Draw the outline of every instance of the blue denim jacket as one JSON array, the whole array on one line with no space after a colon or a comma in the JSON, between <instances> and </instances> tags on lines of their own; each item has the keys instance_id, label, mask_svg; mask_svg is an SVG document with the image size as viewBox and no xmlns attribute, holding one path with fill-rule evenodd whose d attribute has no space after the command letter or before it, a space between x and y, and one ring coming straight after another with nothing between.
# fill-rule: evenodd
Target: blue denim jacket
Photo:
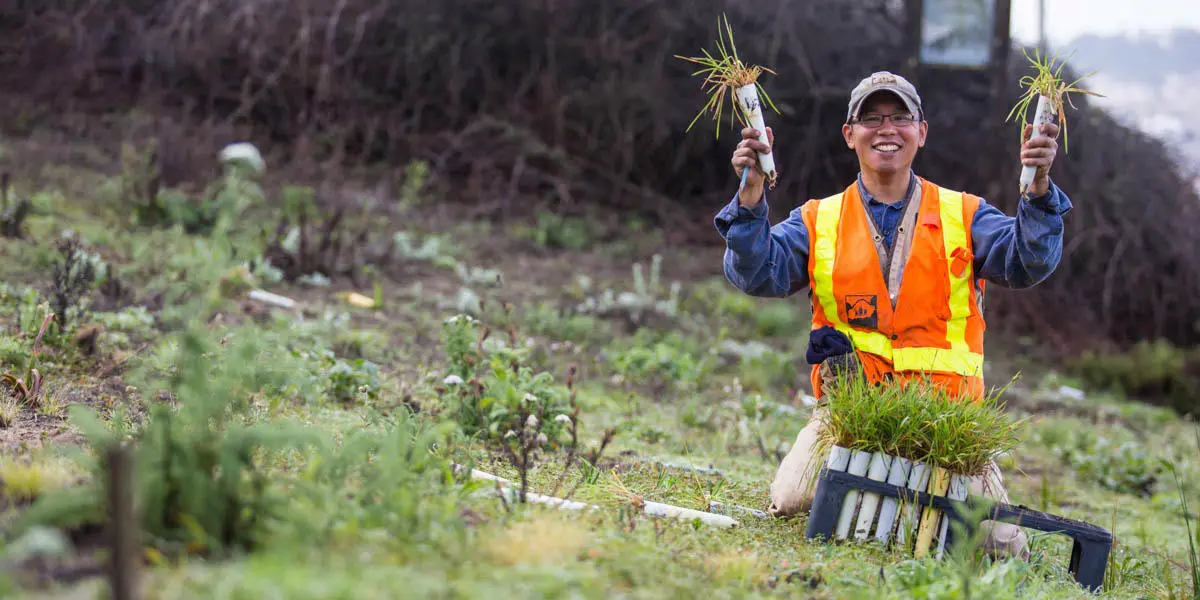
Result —
<instances>
[{"instance_id":1,"label":"blue denim jacket","mask_svg":"<svg viewBox=\"0 0 1200 600\"><path fill-rule=\"evenodd\" d=\"M1045 279L1057 268L1061 258L1064 226L1062 217L1073 208L1069 197L1051 181L1048 193L1043 196L1020 201L1015 218L982 200L971 224L976 277L1003 287L1015 289L1032 287ZM725 240L724 273L729 282L747 294L760 297L785 297L807 288L809 284L808 269L809 237L798 206L784 220L771 227L768 220L769 207L765 196L752 210L739 205L737 195L715 216L714 225ZM893 243L896 226L903 211L903 202L890 205L879 202L868 194L866 198L872 215L889 246Z\"/></svg>"}]
</instances>

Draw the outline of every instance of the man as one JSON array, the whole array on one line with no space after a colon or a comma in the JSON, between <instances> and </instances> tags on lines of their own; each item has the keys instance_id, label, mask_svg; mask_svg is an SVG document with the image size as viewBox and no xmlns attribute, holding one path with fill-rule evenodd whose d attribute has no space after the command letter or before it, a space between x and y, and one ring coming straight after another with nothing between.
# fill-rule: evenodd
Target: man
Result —
<instances>
[{"instance_id":1,"label":"man","mask_svg":"<svg viewBox=\"0 0 1200 600\"><path fill-rule=\"evenodd\" d=\"M1031 138L1032 127L1027 125L1020 163L1037 167L1036 177L1012 218L975 195L948 190L917 176L911 168L917 149L925 145L928 129L918 92L905 78L882 70L862 80L852 91L843 132L846 145L858 155L860 171L856 181L840 192L821 200L810 200L772 227L756 153L770 151L748 127L730 161L738 178L748 169L743 187L714 220L727 245L723 267L728 280L745 293L761 297L786 297L808 288L814 316L807 357L815 396L822 398L835 370L848 370L875 383L912 377L928 377L948 390L976 398L983 396L983 305L985 281L1012 289L1033 287L1051 274L1061 258L1064 216L1072 207L1069 199L1047 175L1056 155L1059 127L1050 123L1041 128L1046 137ZM812 471L820 465L812 449L823 413L820 404L781 464L771 488L770 514L786 516L809 509L812 499ZM984 522L990 554L1028 557L1025 535L1011 524ZM1008 502L999 472L994 468L984 484L972 490Z\"/></svg>"}]
</instances>

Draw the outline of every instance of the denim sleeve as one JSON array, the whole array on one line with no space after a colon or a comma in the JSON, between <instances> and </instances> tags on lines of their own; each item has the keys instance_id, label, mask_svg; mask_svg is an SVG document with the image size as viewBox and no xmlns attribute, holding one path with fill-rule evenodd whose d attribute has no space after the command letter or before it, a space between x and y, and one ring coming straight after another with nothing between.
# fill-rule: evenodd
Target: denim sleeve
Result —
<instances>
[{"instance_id":1,"label":"denim sleeve","mask_svg":"<svg viewBox=\"0 0 1200 600\"><path fill-rule=\"evenodd\" d=\"M1004 287L1014 289L1029 288L1043 281L1058 267L1062 254L1064 225L1062 217L1072 209L1071 201L1063 191L1051 181L1048 194L1019 202L1016 217L1010 217L997 208L982 200L974 217L972 228L975 261L974 266L977 277Z\"/></svg>"},{"instance_id":2,"label":"denim sleeve","mask_svg":"<svg viewBox=\"0 0 1200 600\"><path fill-rule=\"evenodd\" d=\"M714 224L726 243L724 258L724 273L728 281L740 290L750 295L760 297L787 297L809 286L808 267L808 234L799 208L792 210L787 219L771 227L768 220L769 208L765 194L762 200L752 209L741 207L736 196L715 217Z\"/></svg>"}]
</instances>

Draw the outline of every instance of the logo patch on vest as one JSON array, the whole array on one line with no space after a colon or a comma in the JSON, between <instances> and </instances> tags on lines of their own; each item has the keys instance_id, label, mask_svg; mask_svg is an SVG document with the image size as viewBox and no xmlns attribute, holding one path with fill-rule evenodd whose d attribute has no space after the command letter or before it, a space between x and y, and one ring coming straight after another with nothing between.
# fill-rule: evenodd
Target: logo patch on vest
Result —
<instances>
[{"instance_id":1,"label":"logo patch on vest","mask_svg":"<svg viewBox=\"0 0 1200 600\"><path fill-rule=\"evenodd\" d=\"M845 302L845 308L847 319L847 324L874 329L878 328L878 296L873 294L847 294Z\"/></svg>"}]
</instances>

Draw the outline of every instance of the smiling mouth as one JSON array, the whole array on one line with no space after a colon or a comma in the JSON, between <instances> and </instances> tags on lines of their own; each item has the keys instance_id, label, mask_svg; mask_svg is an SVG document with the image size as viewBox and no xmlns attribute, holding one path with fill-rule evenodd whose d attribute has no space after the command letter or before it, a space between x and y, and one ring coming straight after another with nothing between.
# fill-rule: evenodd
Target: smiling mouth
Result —
<instances>
[{"instance_id":1,"label":"smiling mouth","mask_svg":"<svg viewBox=\"0 0 1200 600\"><path fill-rule=\"evenodd\" d=\"M901 146L899 144L891 143L880 143L872 146L873 149L879 152L886 154L892 154L896 153L900 150Z\"/></svg>"}]
</instances>

